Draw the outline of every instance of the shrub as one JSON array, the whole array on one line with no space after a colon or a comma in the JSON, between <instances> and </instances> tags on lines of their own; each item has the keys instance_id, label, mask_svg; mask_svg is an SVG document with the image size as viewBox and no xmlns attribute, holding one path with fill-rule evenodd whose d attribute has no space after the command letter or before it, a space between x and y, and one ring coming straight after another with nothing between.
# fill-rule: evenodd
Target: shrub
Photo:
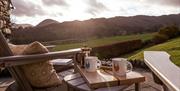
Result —
<instances>
[{"instance_id":1,"label":"shrub","mask_svg":"<svg viewBox=\"0 0 180 91\"><path fill-rule=\"evenodd\" d=\"M92 48L92 50L91 54L99 57L100 58L108 58L117 57L125 53L131 52L142 47L142 41L140 40L129 40L131 41L126 41L112 44L108 45L101 46Z\"/></svg>"},{"instance_id":2,"label":"shrub","mask_svg":"<svg viewBox=\"0 0 180 91\"><path fill-rule=\"evenodd\" d=\"M160 28L157 34L154 36L153 41L155 44L162 43L168 40L169 39L177 37L180 33L180 31L178 27L174 25L170 25L172 26L168 26Z\"/></svg>"},{"instance_id":3,"label":"shrub","mask_svg":"<svg viewBox=\"0 0 180 91\"><path fill-rule=\"evenodd\" d=\"M153 43L152 39L150 39L143 41L143 42L142 46L145 47L145 46L149 46L153 45Z\"/></svg>"},{"instance_id":4,"label":"shrub","mask_svg":"<svg viewBox=\"0 0 180 91\"><path fill-rule=\"evenodd\" d=\"M170 38L166 35L165 35L157 33L154 37L153 40L154 43L157 44L162 43L168 40Z\"/></svg>"},{"instance_id":5,"label":"shrub","mask_svg":"<svg viewBox=\"0 0 180 91\"><path fill-rule=\"evenodd\" d=\"M170 26L167 26L160 29L158 33L164 35L165 35L169 38L173 38L178 36L180 32L178 27L174 25Z\"/></svg>"}]
</instances>

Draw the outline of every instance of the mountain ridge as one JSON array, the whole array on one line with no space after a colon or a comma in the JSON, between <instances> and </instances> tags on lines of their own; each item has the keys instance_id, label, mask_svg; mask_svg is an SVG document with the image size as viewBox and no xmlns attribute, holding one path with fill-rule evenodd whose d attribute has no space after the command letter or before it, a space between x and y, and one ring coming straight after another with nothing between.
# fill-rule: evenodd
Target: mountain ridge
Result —
<instances>
[{"instance_id":1,"label":"mountain ridge","mask_svg":"<svg viewBox=\"0 0 180 91\"><path fill-rule=\"evenodd\" d=\"M180 26L180 14L171 14L173 15L153 16L148 16L142 15L126 17L118 16L110 18L98 18L81 21L75 20L76 21L71 21L59 23L53 23L42 26L36 26L31 28L25 29L29 31L14 31L14 40L17 40L21 38L19 37L26 36L24 39L24 40L35 41L46 41L57 40L76 39L86 39L96 37L100 38L104 37L121 35L134 34L144 33L157 32L160 27L175 24L179 26Z\"/></svg>"},{"instance_id":2,"label":"mountain ridge","mask_svg":"<svg viewBox=\"0 0 180 91\"><path fill-rule=\"evenodd\" d=\"M41 26L46 26L46 25L60 23L58 21L51 19L46 19L42 21L38 24L35 26L43 27Z\"/></svg>"}]
</instances>

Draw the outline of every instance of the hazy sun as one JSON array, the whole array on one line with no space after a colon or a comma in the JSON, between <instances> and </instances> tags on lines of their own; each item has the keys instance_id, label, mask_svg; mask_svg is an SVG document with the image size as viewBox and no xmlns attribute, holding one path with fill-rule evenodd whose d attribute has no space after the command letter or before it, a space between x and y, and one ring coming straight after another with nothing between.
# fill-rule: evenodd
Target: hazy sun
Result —
<instances>
[{"instance_id":1,"label":"hazy sun","mask_svg":"<svg viewBox=\"0 0 180 91\"><path fill-rule=\"evenodd\" d=\"M144 2L146 0L139 0L140 2Z\"/></svg>"}]
</instances>

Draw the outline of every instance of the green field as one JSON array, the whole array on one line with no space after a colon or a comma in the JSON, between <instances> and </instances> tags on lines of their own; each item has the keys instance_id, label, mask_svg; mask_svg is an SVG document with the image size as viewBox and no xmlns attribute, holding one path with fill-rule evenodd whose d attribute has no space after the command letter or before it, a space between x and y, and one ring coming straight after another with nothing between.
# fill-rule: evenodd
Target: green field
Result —
<instances>
[{"instance_id":1,"label":"green field","mask_svg":"<svg viewBox=\"0 0 180 91\"><path fill-rule=\"evenodd\" d=\"M122 41L124 41L136 39L142 39L143 41L146 40L151 39L153 37L154 33L150 34L141 34L131 35L117 36L104 38L98 39L92 39L85 42L79 43L66 44L58 45L54 48L54 51L57 51L69 49L81 47L85 45L87 45L89 47L95 47L109 44L116 43Z\"/></svg>"},{"instance_id":2,"label":"green field","mask_svg":"<svg viewBox=\"0 0 180 91\"><path fill-rule=\"evenodd\" d=\"M178 37L178 38L170 40L167 42L157 45L153 46L149 48L147 48L143 50L142 50L138 53L130 57L129 58L129 59L133 60L137 59L135 60L143 60L144 59L143 56L143 52L146 51L164 51L168 52L171 56L172 62L177 65L180 66L180 37Z\"/></svg>"}]
</instances>

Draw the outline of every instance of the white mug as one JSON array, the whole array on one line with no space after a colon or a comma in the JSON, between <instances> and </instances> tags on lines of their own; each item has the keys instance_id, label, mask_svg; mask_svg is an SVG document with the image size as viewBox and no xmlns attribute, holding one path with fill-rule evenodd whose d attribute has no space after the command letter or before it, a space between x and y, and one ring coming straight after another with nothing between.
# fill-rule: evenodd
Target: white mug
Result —
<instances>
[{"instance_id":1,"label":"white mug","mask_svg":"<svg viewBox=\"0 0 180 91\"><path fill-rule=\"evenodd\" d=\"M85 57L85 62L84 66L86 71L89 72L96 72L97 69L100 68L101 64L101 62L97 57L93 56L87 56L89 57Z\"/></svg>"},{"instance_id":2,"label":"white mug","mask_svg":"<svg viewBox=\"0 0 180 91\"><path fill-rule=\"evenodd\" d=\"M131 63L126 60L128 59L122 58L113 58L112 61L112 66L114 75L121 76L126 76L126 73L131 72L133 67ZM129 64L130 68L128 71L127 67ZM128 68L129 68L129 67L128 66Z\"/></svg>"}]
</instances>

